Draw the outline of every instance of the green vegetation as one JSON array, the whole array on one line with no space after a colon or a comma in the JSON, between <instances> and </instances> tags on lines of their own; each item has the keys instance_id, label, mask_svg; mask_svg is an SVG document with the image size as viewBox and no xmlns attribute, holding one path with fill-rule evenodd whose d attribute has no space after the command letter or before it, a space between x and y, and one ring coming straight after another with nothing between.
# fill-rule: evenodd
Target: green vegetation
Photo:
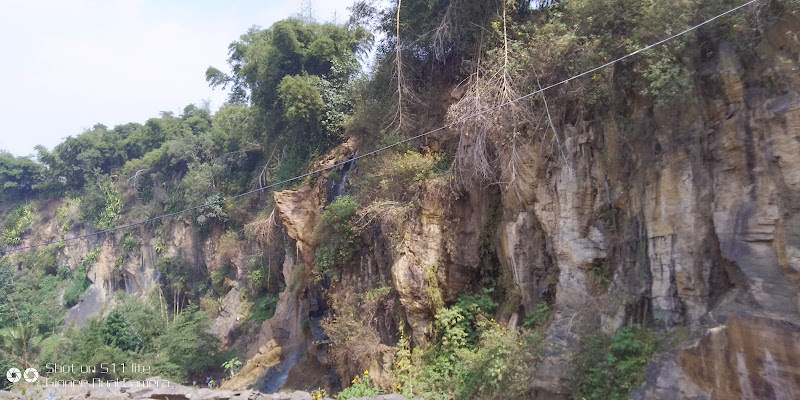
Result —
<instances>
[{"instance_id":1,"label":"green vegetation","mask_svg":"<svg viewBox=\"0 0 800 400\"><path fill-rule=\"evenodd\" d=\"M56 374L55 378L82 379L101 378L108 379L117 378L141 379L155 374L184 382L191 375L217 368L223 354L216 351L218 340L207 331L210 325L210 320L207 315L193 307L188 307L171 320L166 319L155 307L121 293L121 305L104 319L93 319L79 329L72 327L63 335L51 336L47 347L43 346L39 362L42 371L47 363L67 359L82 365L93 365L97 368L87 373ZM131 371L130 362L152 366L151 372ZM103 363L107 366L116 362L117 370L103 371ZM130 367L123 371L119 366L124 362Z\"/></svg>"},{"instance_id":2,"label":"green vegetation","mask_svg":"<svg viewBox=\"0 0 800 400\"><path fill-rule=\"evenodd\" d=\"M87 271L85 266L81 264L75 273L70 284L66 287L63 297L64 303L68 308L77 304L80 298L86 290L91 285L91 281L87 278Z\"/></svg>"},{"instance_id":3,"label":"green vegetation","mask_svg":"<svg viewBox=\"0 0 800 400\"><path fill-rule=\"evenodd\" d=\"M29 228L32 221L33 208L32 205L21 205L16 207L6 215L3 227L2 238L4 243L14 246L21 244L21 237Z\"/></svg>"},{"instance_id":4,"label":"green vegetation","mask_svg":"<svg viewBox=\"0 0 800 400\"><path fill-rule=\"evenodd\" d=\"M227 201L230 196L274 184L306 172L318 157L345 140L353 139L362 153L486 110L603 64L741 3L733 0L668 2L655 0L498 1L406 0L377 9L368 0L355 3L348 24L319 23L291 18L264 29L253 27L229 45L228 72L210 66L204 73L210 86L230 89L229 101L217 111L191 104L178 113L164 112L145 121L109 127L98 124L48 150L39 145L35 161L0 151L0 204L3 246L15 247L56 230L55 241L79 232L104 229L205 204L178 218L195 228L186 241L170 238L161 220L118 235L117 267L153 237L160 282L147 302L122 295L116 309L79 327L63 327L64 312L78 303L91 283L86 273L101 258L99 246L86 254L81 262L59 265L64 244L0 258L0 371L10 363L39 365L64 358L85 366L124 359L149 363L160 376L181 380L202 372L237 369L237 359L217 351L218 342L208 331L211 316L223 310L223 297L234 285L253 240L264 253L246 262L247 285L241 299L252 302L249 319L261 323L274 315L282 285L283 250L292 248L291 239L272 236L275 219L268 221L248 244L240 235L252 214L273 210L270 193ZM777 0L754 11L735 13L688 35L547 92L549 123L538 123L545 103L537 96L450 127L459 140L437 136L424 143L408 142L376 157L364 158L348 175L348 192L325 207L314 231L314 266L299 258L291 271L295 296L316 284L336 283L355 263L362 237L373 221L380 221L382 233L418 215L421 201L459 196L467 188L494 188L515 181L521 144L551 143L551 151L563 145L551 134L612 113L619 122L619 153L646 155L655 116L679 111L720 86L717 77L700 75L714 64L721 42L733 44L746 64L756 59L753 51L767 21L782 13L797 13L798 0ZM433 399L520 398L528 395L527 381L553 310L544 301L528 312L520 327L508 328L495 321L520 310L522 295L509 275L497 275L496 235L503 218L501 206L493 207L480 231L480 276L496 280L499 293L489 289L451 301L439 288L444 270L434 263L418 266L433 318L429 345L412 348L401 317L393 314L397 293L385 282L359 290L346 305L329 298L335 318L323 324L332 341L331 357L343 373L356 377L338 398L390 391ZM620 329L611 339L599 334L585 337L575 365L575 398L624 398L639 381L655 347L652 331L637 326ZM385 353L398 331L392 387L377 387L360 365ZM610 263L597 262L586 271L591 288L607 292L614 278ZM190 256L169 246L217 239L214 260ZM366 54L373 38L366 26L385 39L376 48L375 66L368 77L360 73L358 57ZM613 208L603 215L607 229L619 230ZM774 73L765 89L780 91L783 77ZM392 316L379 333L375 322L382 313ZM555 286L555 274L546 270L545 284ZM622 170L626 160L604 160ZM335 170L327 178L336 182L344 176ZM116 371L107 377L136 377ZM310 319L302 319L303 331L310 330ZM630 114L629 102L644 111ZM53 225L43 226L55 209Z\"/></svg>"},{"instance_id":5,"label":"green vegetation","mask_svg":"<svg viewBox=\"0 0 800 400\"><path fill-rule=\"evenodd\" d=\"M122 245L124 250L127 252L131 252L135 250L137 248L138 244L135 238L131 236L126 236L123 241Z\"/></svg>"},{"instance_id":6,"label":"green vegetation","mask_svg":"<svg viewBox=\"0 0 800 400\"><path fill-rule=\"evenodd\" d=\"M238 358L235 357L231 359L222 364L223 368L230 373L230 374L232 378L236 371L240 366L241 368L242 362Z\"/></svg>"},{"instance_id":7,"label":"green vegetation","mask_svg":"<svg viewBox=\"0 0 800 400\"><path fill-rule=\"evenodd\" d=\"M540 302L535 310L527 314L523 321L523 326L530 328L535 328L544 326L550 318L552 311L546 302Z\"/></svg>"},{"instance_id":8,"label":"green vegetation","mask_svg":"<svg viewBox=\"0 0 800 400\"><path fill-rule=\"evenodd\" d=\"M461 297L455 305L443 308L436 314L435 324L438 339L429 348L410 351L400 345L396 358L397 391L408 396L414 395L435 399L462 399L503 397L508 398L523 398L528 394L527 377L537 357L541 334L535 329L522 328L508 329L488 317L497 308L497 304L489 297L491 290L484 293Z\"/></svg>"},{"instance_id":9,"label":"green vegetation","mask_svg":"<svg viewBox=\"0 0 800 400\"><path fill-rule=\"evenodd\" d=\"M268 293L255 300L254 308L251 313L250 318L259 323L271 318L274 314L279 298L278 294L272 293Z\"/></svg>"},{"instance_id":10,"label":"green vegetation","mask_svg":"<svg viewBox=\"0 0 800 400\"><path fill-rule=\"evenodd\" d=\"M350 386L340 392L337 396L337 400L348 400L352 398L373 397L382 394L382 391L377 388L373 385L368 373L365 369L363 375L356 375L352 381Z\"/></svg>"},{"instance_id":11,"label":"green vegetation","mask_svg":"<svg viewBox=\"0 0 800 400\"><path fill-rule=\"evenodd\" d=\"M35 189L38 183L41 182L45 174L45 170L42 165L26 157L15 157L6 151L0 150L0 198L4 201L22 201L26 200L36 193Z\"/></svg>"},{"instance_id":12,"label":"green vegetation","mask_svg":"<svg viewBox=\"0 0 800 400\"><path fill-rule=\"evenodd\" d=\"M0 358L0 369L7 371L11 368L17 365L11 360ZM12 384L7 380L0 380L0 390L6 390L10 388Z\"/></svg>"},{"instance_id":13,"label":"green vegetation","mask_svg":"<svg viewBox=\"0 0 800 400\"><path fill-rule=\"evenodd\" d=\"M330 274L335 278L340 276L342 269L356 253L356 245L357 233L354 228L353 224L359 205L349 196L339 196L326 208L315 230L315 237L317 241L317 246L315 254L315 265L317 274L322 275Z\"/></svg>"},{"instance_id":14,"label":"green vegetation","mask_svg":"<svg viewBox=\"0 0 800 400\"><path fill-rule=\"evenodd\" d=\"M84 196L80 199L80 214L79 218L81 222L92 222L96 225L98 229L108 229L114 226L119 220L121 216L123 205L122 195L114 186L109 175L98 175L89 183Z\"/></svg>"},{"instance_id":15,"label":"green vegetation","mask_svg":"<svg viewBox=\"0 0 800 400\"><path fill-rule=\"evenodd\" d=\"M574 398L624 399L629 398L631 390L643 381L646 364L656 350L656 340L652 330L636 325L631 328L625 327L619 328L613 337L609 337L601 333L592 334L583 338L581 345L582 350L577 356L574 362Z\"/></svg>"},{"instance_id":16,"label":"green vegetation","mask_svg":"<svg viewBox=\"0 0 800 400\"><path fill-rule=\"evenodd\" d=\"M369 199L382 198L393 201L406 202L419 199L420 195L425 191L431 181L435 178L444 176L450 165L443 155L432 153L421 153L417 151L409 150L402 153L397 152L388 154L377 160L369 160L368 167L376 173L359 177L354 184L357 190L358 196Z\"/></svg>"}]
</instances>

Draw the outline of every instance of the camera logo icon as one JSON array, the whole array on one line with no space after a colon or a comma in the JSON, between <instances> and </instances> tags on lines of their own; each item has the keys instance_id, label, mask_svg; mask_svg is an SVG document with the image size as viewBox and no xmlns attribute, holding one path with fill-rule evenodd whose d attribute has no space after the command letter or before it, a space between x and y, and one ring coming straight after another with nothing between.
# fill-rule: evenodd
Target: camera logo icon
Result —
<instances>
[{"instance_id":1,"label":"camera logo icon","mask_svg":"<svg viewBox=\"0 0 800 400\"><path fill-rule=\"evenodd\" d=\"M21 374L22 375L20 370L16 368L11 368L7 371L6 376L9 382L14 383L18 382L21 378Z\"/></svg>"},{"instance_id":2,"label":"camera logo icon","mask_svg":"<svg viewBox=\"0 0 800 400\"><path fill-rule=\"evenodd\" d=\"M29 368L22 372L17 368L12 367L7 371L6 376L9 382L14 383L19 382L23 377L26 382L32 383L37 381L39 377L38 371L33 368Z\"/></svg>"},{"instance_id":3,"label":"camera logo icon","mask_svg":"<svg viewBox=\"0 0 800 400\"><path fill-rule=\"evenodd\" d=\"M38 371L33 368L29 368L24 371L23 376L26 382L32 383L37 381L39 377Z\"/></svg>"}]
</instances>

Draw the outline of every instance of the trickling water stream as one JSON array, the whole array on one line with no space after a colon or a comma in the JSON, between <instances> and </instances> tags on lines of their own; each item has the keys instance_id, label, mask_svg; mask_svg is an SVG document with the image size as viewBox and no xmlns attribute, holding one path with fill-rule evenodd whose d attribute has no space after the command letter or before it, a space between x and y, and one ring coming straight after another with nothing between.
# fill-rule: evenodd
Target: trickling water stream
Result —
<instances>
[{"instance_id":1,"label":"trickling water stream","mask_svg":"<svg viewBox=\"0 0 800 400\"><path fill-rule=\"evenodd\" d=\"M131 282L130 278L127 274L123 274L123 280L125 288L126 293L130 294L134 293L135 290Z\"/></svg>"},{"instance_id":2,"label":"trickling water stream","mask_svg":"<svg viewBox=\"0 0 800 400\"><path fill-rule=\"evenodd\" d=\"M257 386L262 393L276 393L282 388L288 378L289 372L303 357L305 354L305 347L298 347L291 351L284 357L280 363L270 368L259 380Z\"/></svg>"},{"instance_id":3,"label":"trickling water stream","mask_svg":"<svg viewBox=\"0 0 800 400\"><path fill-rule=\"evenodd\" d=\"M325 204L326 206L332 202L335 198L343 194L344 190L346 186L346 181L349 173L356 167L354 158L343 164L342 169L339 171L340 179L331 183L331 185L327 191L327 196ZM356 157L358 153L356 152L353 157Z\"/></svg>"}]
</instances>

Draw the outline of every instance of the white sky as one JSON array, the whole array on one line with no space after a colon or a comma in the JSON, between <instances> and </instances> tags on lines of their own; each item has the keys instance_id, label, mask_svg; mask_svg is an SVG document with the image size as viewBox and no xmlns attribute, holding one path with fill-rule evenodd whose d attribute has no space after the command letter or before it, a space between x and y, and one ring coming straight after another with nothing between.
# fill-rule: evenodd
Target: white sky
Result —
<instances>
[{"instance_id":1,"label":"white sky","mask_svg":"<svg viewBox=\"0 0 800 400\"><path fill-rule=\"evenodd\" d=\"M103 0L0 0L0 148L21 156L33 154L35 145L41 144L50 149L67 137L77 135L97 123L113 126L129 122L143 123L149 118L158 116L160 111L172 111L179 115L185 105L209 100L213 112L226 100L226 93L209 88L205 80L205 69L212 65L227 72L227 46L252 26L268 27L277 21L299 13L301 1L253 0ZM318 21L347 20L347 9L355 0L311 0L313 15Z\"/></svg>"}]
</instances>

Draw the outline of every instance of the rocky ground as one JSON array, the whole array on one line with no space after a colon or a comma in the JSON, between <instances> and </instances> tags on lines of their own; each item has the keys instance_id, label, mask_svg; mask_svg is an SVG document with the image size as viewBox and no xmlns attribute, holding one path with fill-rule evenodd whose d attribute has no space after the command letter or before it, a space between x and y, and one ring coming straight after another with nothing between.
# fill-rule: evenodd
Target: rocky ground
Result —
<instances>
[{"instance_id":1,"label":"rocky ground","mask_svg":"<svg viewBox=\"0 0 800 400\"><path fill-rule=\"evenodd\" d=\"M110 400L124 400L135 399L140 400L151 399L174 400L312 400L312 395L307 392L299 391L270 394L266 394L251 390L237 391L208 389L204 388L200 389L181 385L166 381L159 378L150 378L144 387L108 387L109 385L96 385L86 384L82 387L61 387L57 388L38 386L19 387L11 391L0 391L0 399L51 400L105 399ZM404 397L394 394L371 397L365 397L360 399L385 400L408 400Z\"/></svg>"}]
</instances>

